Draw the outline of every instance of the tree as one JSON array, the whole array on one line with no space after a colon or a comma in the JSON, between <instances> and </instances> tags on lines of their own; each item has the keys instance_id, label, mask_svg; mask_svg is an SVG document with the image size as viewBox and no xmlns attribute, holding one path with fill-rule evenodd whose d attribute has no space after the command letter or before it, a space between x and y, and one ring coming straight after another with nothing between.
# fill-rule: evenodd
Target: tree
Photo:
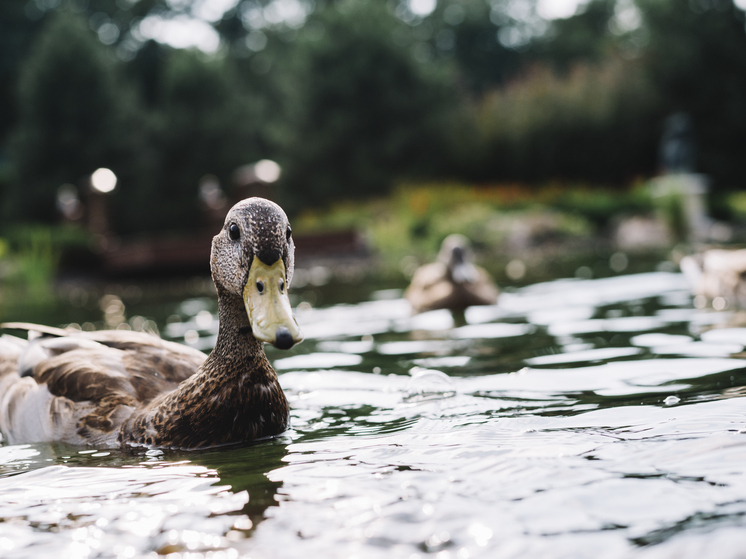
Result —
<instances>
[{"instance_id":1,"label":"tree","mask_svg":"<svg viewBox=\"0 0 746 559\"><path fill-rule=\"evenodd\" d=\"M395 178L409 174L429 172L443 157L442 119L449 109L451 89L433 66L416 61L392 40L405 24L395 19L383 5L347 2L331 6L314 16L312 29L323 29L323 35L310 37L301 33L294 53L296 57L286 70L291 78L293 98L288 117L293 126L283 151L286 174L284 185L291 210L308 205L318 205L342 198L361 197L384 194Z\"/></svg>"},{"instance_id":2,"label":"tree","mask_svg":"<svg viewBox=\"0 0 746 559\"><path fill-rule=\"evenodd\" d=\"M547 63L556 70L566 72L579 63L600 63L617 48L616 39L610 32L610 25L615 14L616 0L591 0L580 12L567 18L556 19L550 23L546 33L534 40L531 49L533 56L544 63Z\"/></svg>"},{"instance_id":3,"label":"tree","mask_svg":"<svg viewBox=\"0 0 746 559\"><path fill-rule=\"evenodd\" d=\"M649 42L644 58L651 78L662 96L670 113L683 111L689 114L693 121L698 154L698 170L711 175L717 187L743 187L744 139L746 135L746 33L744 26L744 12L734 6L731 0L638 0Z\"/></svg>"},{"instance_id":4,"label":"tree","mask_svg":"<svg viewBox=\"0 0 746 559\"><path fill-rule=\"evenodd\" d=\"M488 177L533 182L552 180L577 180L619 185L626 184L636 176L654 173L657 138L655 121L659 110L656 96L639 64L618 60L608 62L602 67L581 64L560 78L550 68L536 68L524 78L489 96L480 104L479 123L483 145L487 148L487 160L482 163Z\"/></svg>"},{"instance_id":5,"label":"tree","mask_svg":"<svg viewBox=\"0 0 746 559\"><path fill-rule=\"evenodd\" d=\"M49 18L54 18L56 13L75 14L88 21L89 26L93 27L108 44L117 45L127 41L133 46L138 43L131 40L131 29L149 14L166 13L172 8L163 0L139 0L135 2L123 2L119 0L97 0L82 2L54 2L7 0L0 3L0 108L0 160L10 134L18 120L17 86L22 62L37 39L39 34L47 29L46 23Z\"/></svg>"},{"instance_id":6,"label":"tree","mask_svg":"<svg viewBox=\"0 0 746 559\"><path fill-rule=\"evenodd\" d=\"M116 172L123 166L122 153L131 124L131 107L126 90L118 80L118 64L112 53L102 47L88 27L77 17L66 14L57 14L45 22L45 30L38 38L24 64L19 87L19 121L11 145L19 181L10 189L8 209L27 218L50 221L56 218L55 202L57 188L64 183L78 183L99 167L110 167Z\"/></svg>"},{"instance_id":7,"label":"tree","mask_svg":"<svg viewBox=\"0 0 746 559\"><path fill-rule=\"evenodd\" d=\"M162 80L162 90L149 117L153 123L152 134L154 164L149 177L139 183L136 198L127 205L138 208L138 216L131 216L130 223L134 220L142 222L140 230L160 230L193 228L199 206L198 188L200 180L206 174L215 175L224 186L230 186L231 175L236 168L261 157L258 124L262 121L257 110L258 106L244 90L230 61L207 56L197 51L170 50L165 58Z\"/></svg>"},{"instance_id":8,"label":"tree","mask_svg":"<svg viewBox=\"0 0 746 559\"><path fill-rule=\"evenodd\" d=\"M37 29L41 26L41 22L27 17L24 2L0 2L0 108L0 161L2 158L3 148L8 135L16 123L17 118L15 90L22 58L19 54L26 52Z\"/></svg>"}]
</instances>

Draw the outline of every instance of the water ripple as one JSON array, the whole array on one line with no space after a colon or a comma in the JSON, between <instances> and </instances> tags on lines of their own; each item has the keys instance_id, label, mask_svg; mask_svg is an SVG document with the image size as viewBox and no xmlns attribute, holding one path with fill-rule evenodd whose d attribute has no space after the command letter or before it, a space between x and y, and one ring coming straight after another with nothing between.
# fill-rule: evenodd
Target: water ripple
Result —
<instances>
[{"instance_id":1,"label":"water ripple","mask_svg":"<svg viewBox=\"0 0 746 559\"><path fill-rule=\"evenodd\" d=\"M694 308L681 275L659 272L593 280L557 280L502 293L499 305L470 308L461 316L439 311L413 316L400 291L364 292L359 303L299 309L298 316L307 340L288 354L267 348L292 406L291 429L280 438L241 448L182 453L172 451L122 452L49 445L0 446L0 556L10 558L34 556L220 558L256 557L393 558L646 558L741 558L746 540L746 359L746 330L736 323L737 314ZM190 300L174 311L180 320L160 329L176 338L194 330L198 343L210 343L216 325L209 306L204 300Z\"/></svg>"}]
</instances>

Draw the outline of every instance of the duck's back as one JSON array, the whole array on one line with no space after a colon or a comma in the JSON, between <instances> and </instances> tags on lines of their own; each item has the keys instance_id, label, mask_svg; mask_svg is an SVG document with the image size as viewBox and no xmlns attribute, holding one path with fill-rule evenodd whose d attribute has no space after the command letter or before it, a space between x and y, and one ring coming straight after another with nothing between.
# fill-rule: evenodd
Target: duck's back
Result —
<instances>
[{"instance_id":1,"label":"duck's back","mask_svg":"<svg viewBox=\"0 0 746 559\"><path fill-rule=\"evenodd\" d=\"M447 267L438 261L421 267L415 273L410 284L405 293L405 297L410 303L415 312L421 312L438 309L449 309L453 310L464 309L473 305L490 305L497 303L498 290L485 270L476 266L472 266L475 273L474 281L456 283L448 276Z\"/></svg>"},{"instance_id":2,"label":"duck's back","mask_svg":"<svg viewBox=\"0 0 746 559\"><path fill-rule=\"evenodd\" d=\"M159 395L174 390L180 382L193 374L207 357L199 351L147 334L123 331L103 331L94 333L70 332L40 327L47 334L29 341L5 335L0 338L0 429L5 440L11 444L52 441L103 446L116 446L119 426L136 410L145 406ZM26 329L35 330L31 324Z\"/></svg>"}]
</instances>

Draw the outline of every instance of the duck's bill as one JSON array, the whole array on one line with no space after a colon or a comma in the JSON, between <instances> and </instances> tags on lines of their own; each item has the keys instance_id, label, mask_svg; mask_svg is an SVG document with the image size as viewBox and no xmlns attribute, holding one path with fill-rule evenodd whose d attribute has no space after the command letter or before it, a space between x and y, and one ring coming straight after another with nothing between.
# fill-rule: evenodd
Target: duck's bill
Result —
<instances>
[{"instance_id":1,"label":"duck's bill","mask_svg":"<svg viewBox=\"0 0 746 559\"><path fill-rule=\"evenodd\" d=\"M288 349L303 339L300 329L293 315L288 295L285 267L282 259L278 259L273 265L267 265L255 256L252 263L248 279L243 291L243 297L253 334L256 339L273 345L281 349Z\"/></svg>"}]
</instances>

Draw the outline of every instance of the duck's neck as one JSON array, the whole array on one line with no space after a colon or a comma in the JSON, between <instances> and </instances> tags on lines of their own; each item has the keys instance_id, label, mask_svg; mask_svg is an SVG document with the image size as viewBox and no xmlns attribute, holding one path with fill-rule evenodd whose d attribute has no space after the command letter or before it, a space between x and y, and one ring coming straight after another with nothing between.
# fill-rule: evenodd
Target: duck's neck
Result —
<instances>
[{"instance_id":1,"label":"duck's neck","mask_svg":"<svg viewBox=\"0 0 746 559\"><path fill-rule=\"evenodd\" d=\"M197 372L179 385L175 391L153 402L152 407L139 414L130 422L129 437L124 433L124 442L179 448L194 448L249 441L281 433L287 428L289 405L275 373L265 355L262 343L253 337L243 301L218 288L220 326L215 348Z\"/></svg>"},{"instance_id":2,"label":"duck's neck","mask_svg":"<svg viewBox=\"0 0 746 559\"><path fill-rule=\"evenodd\" d=\"M268 364L262 342L256 340L251 333L251 326L242 299L226 292L222 288L218 288L218 307L219 329L216 345L207 360L204 368L213 363L219 368L242 369L246 373L251 374L253 369L249 364L259 361ZM274 377L274 372L269 368Z\"/></svg>"}]
</instances>

